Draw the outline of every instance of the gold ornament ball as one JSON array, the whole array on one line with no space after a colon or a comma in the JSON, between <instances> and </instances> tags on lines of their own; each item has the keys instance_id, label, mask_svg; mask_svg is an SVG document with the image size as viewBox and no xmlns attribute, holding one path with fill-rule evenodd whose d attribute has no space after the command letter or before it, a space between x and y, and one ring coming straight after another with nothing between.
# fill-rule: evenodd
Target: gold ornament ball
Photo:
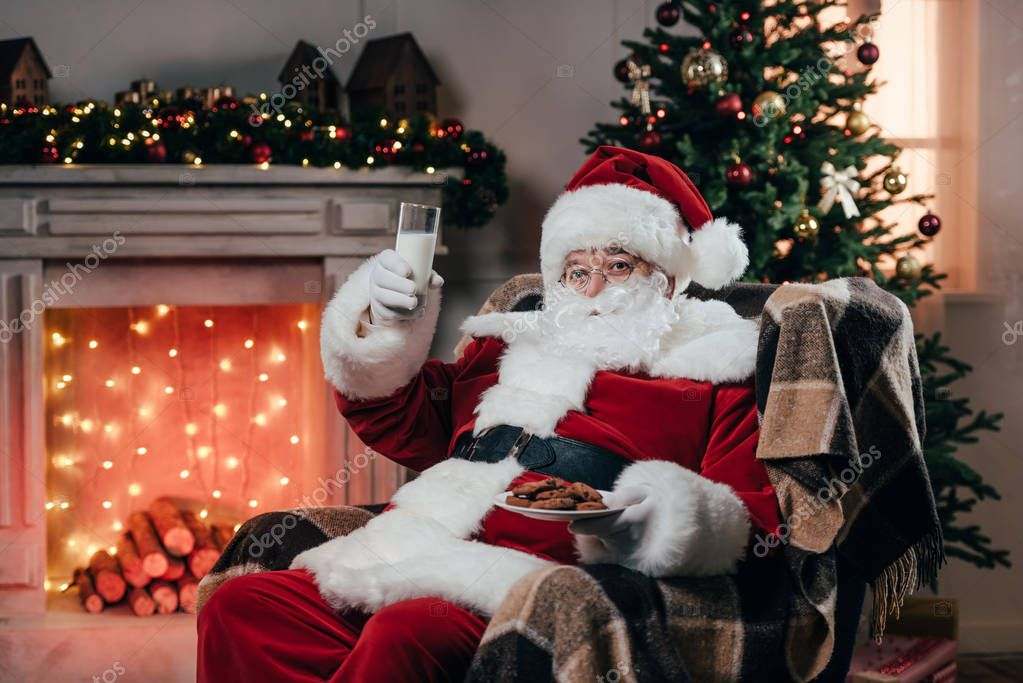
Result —
<instances>
[{"instance_id":1,"label":"gold ornament ball","mask_svg":"<svg viewBox=\"0 0 1023 683\"><path fill-rule=\"evenodd\" d=\"M754 99L752 106L753 115L758 118L763 117L770 119L775 119L783 116L786 112L786 104L784 98L778 93L774 91L768 90L763 92Z\"/></svg>"},{"instance_id":2,"label":"gold ornament ball","mask_svg":"<svg viewBox=\"0 0 1023 683\"><path fill-rule=\"evenodd\" d=\"M892 167L885 175L883 179L883 185L885 190L891 194L898 194L907 188L907 178L905 174L900 171L897 167Z\"/></svg>"},{"instance_id":3,"label":"gold ornament ball","mask_svg":"<svg viewBox=\"0 0 1023 683\"><path fill-rule=\"evenodd\" d=\"M869 117L861 111L855 110L848 114L846 124L846 128L855 135L859 135L867 131L871 124Z\"/></svg>"},{"instance_id":4,"label":"gold ornament ball","mask_svg":"<svg viewBox=\"0 0 1023 683\"><path fill-rule=\"evenodd\" d=\"M716 86L726 82L728 75L728 69L727 62L721 54L709 48L694 48L684 57L680 70L683 82L690 88L704 88Z\"/></svg>"},{"instance_id":5,"label":"gold ornament ball","mask_svg":"<svg viewBox=\"0 0 1023 683\"><path fill-rule=\"evenodd\" d=\"M804 209L793 225L793 232L798 239L810 239L814 238L818 235L820 228L819 221Z\"/></svg>"},{"instance_id":6,"label":"gold ornament ball","mask_svg":"<svg viewBox=\"0 0 1023 683\"><path fill-rule=\"evenodd\" d=\"M919 261L913 255L906 255L899 258L896 264L896 273L898 277L907 280L914 280L920 277L922 271L922 267Z\"/></svg>"}]
</instances>

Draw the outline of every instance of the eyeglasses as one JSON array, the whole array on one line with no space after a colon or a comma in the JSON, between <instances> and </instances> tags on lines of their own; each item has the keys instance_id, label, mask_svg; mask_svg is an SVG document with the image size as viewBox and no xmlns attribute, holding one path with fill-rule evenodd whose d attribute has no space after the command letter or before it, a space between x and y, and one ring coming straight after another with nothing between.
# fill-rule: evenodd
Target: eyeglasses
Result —
<instances>
[{"instance_id":1,"label":"eyeglasses","mask_svg":"<svg viewBox=\"0 0 1023 683\"><path fill-rule=\"evenodd\" d=\"M584 290L589 284L593 273L599 273L605 282L609 284L620 284L626 282L639 265L622 259L611 259L601 268L589 268L579 265L573 265L566 268L561 278L561 282L578 291Z\"/></svg>"}]
</instances>

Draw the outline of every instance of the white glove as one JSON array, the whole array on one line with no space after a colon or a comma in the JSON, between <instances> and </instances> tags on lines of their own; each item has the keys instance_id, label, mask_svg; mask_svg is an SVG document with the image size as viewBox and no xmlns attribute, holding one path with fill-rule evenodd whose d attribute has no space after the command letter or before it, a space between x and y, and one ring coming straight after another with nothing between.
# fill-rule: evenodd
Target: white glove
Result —
<instances>
[{"instance_id":1,"label":"white glove","mask_svg":"<svg viewBox=\"0 0 1023 683\"><path fill-rule=\"evenodd\" d=\"M598 537L603 544L620 558L628 558L638 549L646 532L654 501L649 495L651 490L648 486L627 486L611 492L603 498L605 503L609 507L629 506L623 511L609 515L587 519L576 520L570 523L569 530L576 535L592 535Z\"/></svg>"},{"instance_id":2,"label":"white glove","mask_svg":"<svg viewBox=\"0 0 1023 683\"><path fill-rule=\"evenodd\" d=\"M370 324L393 325L416 317L411 311L416 308L418 302L415 293L415 286L412 267L394 249L385 249L378 254L370 273ZM431 270L429 289L439 289L444 283L443 277Z\"/></svg>"}]
</instances>

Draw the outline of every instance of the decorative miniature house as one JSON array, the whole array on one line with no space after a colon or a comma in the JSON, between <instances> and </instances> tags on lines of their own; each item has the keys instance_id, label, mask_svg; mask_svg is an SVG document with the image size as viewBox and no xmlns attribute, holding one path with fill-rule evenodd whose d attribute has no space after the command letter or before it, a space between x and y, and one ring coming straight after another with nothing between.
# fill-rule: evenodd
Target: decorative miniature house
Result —
<instances>
[{"instance_id":1,"label":"decorative miniature house","mask_svg":"<svg viewBox=\"0 0 1023 683\"><path fill-rule=\"evenodd\" d=\"M347 86L350 110L354 112L360 109L380 107L398 117L419 112L436 114L436 88L440 83L430 64L411 33L403 33L367 42L355 66Z\"/></svg>"},{"instance_id":2,"label":"decorative miniature house","mask_svg":"<svg viewBox=\"0 0 1023 683\"><path fill-rule=\"evenodd\" d=\"M295 87L297 93L293 99L321 111L339 111L341 102L342 86L326 59L316 47L304 41L299 40L277 78L282 87L289 85Z\"/></svg>"},{"instance_id":3,"label":"decorative miniature house","mask_svg":"<svg viewBox=\"0 0 1023 683\"><path fill-rule=\"evenodd\" d=\"M48 82L52 74L33 38L27 37L0 41L0 101L20 105L41 106L49 101Z\"/></svg>"}]
</instances>

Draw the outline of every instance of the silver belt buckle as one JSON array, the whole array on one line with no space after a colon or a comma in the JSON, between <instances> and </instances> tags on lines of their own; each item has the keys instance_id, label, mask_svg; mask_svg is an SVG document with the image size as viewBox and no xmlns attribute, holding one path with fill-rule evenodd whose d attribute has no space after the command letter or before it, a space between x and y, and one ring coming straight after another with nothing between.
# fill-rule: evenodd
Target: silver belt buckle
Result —
<instances>
[{"instance_id":1,"label":"silver belt buckle","mask_svg":"<svg viewBox=\"0 0 1023 683\"><path fill-rule=\"evenodd\" d=\"M506 456L514 458L521 449L523 447L527 444L533 435L533 434L523 429L509 450Z\"/></svg>"}]
</instances>

